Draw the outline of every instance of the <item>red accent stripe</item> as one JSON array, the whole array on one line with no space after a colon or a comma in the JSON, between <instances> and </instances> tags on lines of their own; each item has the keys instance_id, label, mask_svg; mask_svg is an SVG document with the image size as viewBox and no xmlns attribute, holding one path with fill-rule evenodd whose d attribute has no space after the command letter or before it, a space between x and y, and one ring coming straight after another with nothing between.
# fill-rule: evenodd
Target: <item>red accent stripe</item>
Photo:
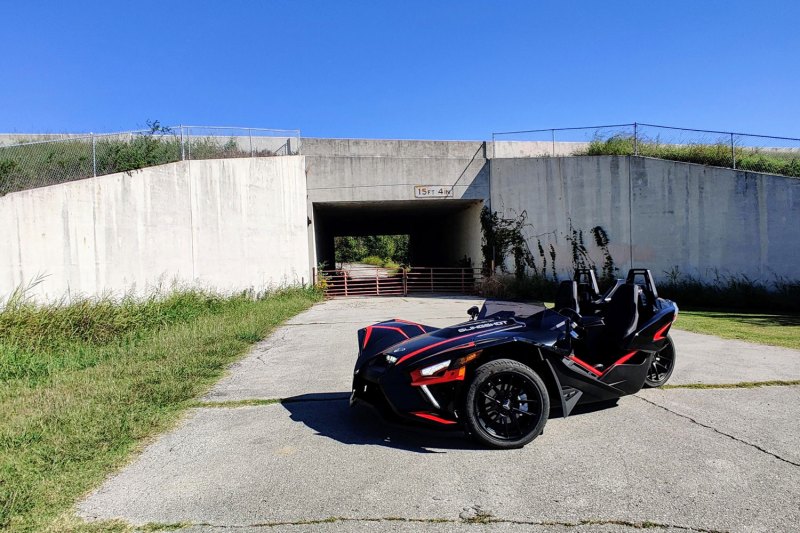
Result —
<instances>
[{"instance_id":1,"label":"red accent stripe","mask_svg":"<svg viewBox=\"0 0 800 533\"><path fill-rule=\"evenodd\" d=\"M401 328L397 327L381 325L376 325L371 327L382 329L387 329L394 330L400 333L407 339L409 338L408 334L405 333Z\"/></svg>"},{"instance_id":2,"label":"red accent stripe","mask_svg":"<svg viewBox=\"0 0 800 533\"><path fill-rule=\"evenodd\" d=\"M366 348L373 329L377 328L380 329L387 329L396 331L403 335L405 339L409 339L409 335L399 327L380 325L375 325L371 326L367 326L364 341L362 348Z\"/></svg>"},{"instance_id":3,"label":"red accent stripe","mask_svg":"<svg viewBox=\"0 0 800 533\"><path fill-rule=\"evenodd\" d=\"M598 376L602 375L602 372L573 355L568 358L583 368L589 371Z\"/></svg>"},{"instance_id":4,"label":"red accent stripe","mask_svg":"<svg viewBox=\"0 0 800 533\"><path fill-rule=\"evenodd\" d=\"M455 337L438 342L424 347L407 354L398 360L396 364L400 364L405 360L418 354L446 343L474 335L471 333L469 334Z\"/></svg>"},{"instance_id":5,"label":"red accent stripe","mask_svg":"<svg viewBox=\"0 0 800 533\"><path fill-rule=\"evenodd\" d=\"M423 333L426 333L426 331L422 325L417 323L397 318L394 319L394 321L408 324L418 326Z\"/></svg>"},{"instance_id":6,"label":"red accent stripe","mask_svg":"<svg viewBox=\"0 0 800 533\"><path fill-rule=\"evenodd\" d=\"M366 348L367 345L372 331L372 326L367 326L364 341L362 348L362 349Z\"/></svg>"},{"instance_id":7,"label":"red accent stripe","mask_svg":"<svg viewBox=\"0 0 800 533\"><path fill-rule=\"evenodd\" d=\"M473 347L475 347L475 342L472 342L472 341L465 344L460 345L448 348L440 352L441 353L445 353Z\"/></svg>"},{"instance_id":8,"label":"red accent stripe","mask_svg":"<svg viewBox=\"0 0 800 533\"><path fill-rule=\"evenodd\" d=\"M653 338L654 341L663 340L665 339L664 335L663 335L668 328L672 325L672 322L670 322L656 332Z\"/></svg>"},{"instance_id":9,"label":"red accent stripe","mask_svg":"<svg viewBox=\"0 0 800 533\"><path fill-rule=\"evenodd\" d=\"M636 350L625 355L615 362L609 369L609 370L615 366L623 364L629 360L631 358L637 353L638 353Z\"/></svg>"},{"instance_id":10,"label":"red accent stripe","mask_svg":"<svg viewBox=\"0 0 800 533\"><path fill-rule=\"evenodd\" d=\"M451 420L444 419L435 415L429 413L421 412L413 412L412 414L416 416L443 424L447 424L448 425L452 424L456 424L456 422Z\"/></svg>"}]
</instances>

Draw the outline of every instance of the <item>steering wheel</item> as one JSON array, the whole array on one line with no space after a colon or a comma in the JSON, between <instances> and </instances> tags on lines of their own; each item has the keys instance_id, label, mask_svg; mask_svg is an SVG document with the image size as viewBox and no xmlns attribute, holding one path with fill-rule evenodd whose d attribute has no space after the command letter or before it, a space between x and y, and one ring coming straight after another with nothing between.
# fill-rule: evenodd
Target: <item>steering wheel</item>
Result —
<instances>
[{"instance_id":1,"label":"steering wheel","mask_svg":"<svg viewBox=\"0 0 800 533\"><path fill-rule=\"evenodd\" d=\"M571 308L563 308L557 311L560 314L565 316L569 318L574 322L581 326L583 318L578 312Z\"/></svg>"}]
</instances>

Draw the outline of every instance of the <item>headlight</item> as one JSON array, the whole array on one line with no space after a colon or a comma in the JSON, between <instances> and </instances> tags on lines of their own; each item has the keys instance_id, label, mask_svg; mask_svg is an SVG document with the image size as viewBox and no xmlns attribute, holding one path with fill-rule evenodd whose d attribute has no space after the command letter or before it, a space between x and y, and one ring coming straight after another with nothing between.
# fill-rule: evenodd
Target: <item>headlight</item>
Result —
<instances>
[{"instance_id":1,"label":"headlight","mask_svg":"<svg viewBox=\"0 0 800 533\"><path fill-rule=\"evenodd\" d=\"M385 356L385 360L387 364L393 364L397 361L397 357L394 356L389 354L386 354Z\"/></svg>"},{"instance_id":2,"label":"headlight","mask_svg":"<svg viewBox=\"0 0 800 533\"><path fill-rule=\"evenodd\" d=\"M424 368L420 370L420 376L430 376L441 370L448 368L451 362L450 360L447 360L428 367Z\"/></svg>"}]
</instances>

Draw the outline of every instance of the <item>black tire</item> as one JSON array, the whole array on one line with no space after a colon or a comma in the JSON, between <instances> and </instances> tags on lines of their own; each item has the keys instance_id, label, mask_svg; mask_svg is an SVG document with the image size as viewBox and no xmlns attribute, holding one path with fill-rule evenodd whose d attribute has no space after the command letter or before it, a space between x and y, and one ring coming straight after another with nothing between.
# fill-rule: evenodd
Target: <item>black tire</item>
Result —
<instances>
[{"instance_id":1,"label":"black tire","mask_svg":"<svg viewBox=\"0 0 800 533\"><path fill-rule=\"evenodd\" d=\"M675 364L676 356L674 344L670 336L668 334L666 344L660 351L656 353L646 376L644 386L650 388L656 388L665 384L670 378L673 372Z\"/></svg>"},{"instance_id":2,"label":"black tire","mask_svg":"<svg viewBox=\"0 0 800 533\"><path fill-rule=\"evenodd\" d=\"M499 359L488 362L477 368L468 388L463 409L465 429L473 438L485 445L502 449L519 448L530 442L542 433L549 414L550 402L546 387L541 378L529 367L517 361L508 359Z\"/></svg>"}]
</instances>

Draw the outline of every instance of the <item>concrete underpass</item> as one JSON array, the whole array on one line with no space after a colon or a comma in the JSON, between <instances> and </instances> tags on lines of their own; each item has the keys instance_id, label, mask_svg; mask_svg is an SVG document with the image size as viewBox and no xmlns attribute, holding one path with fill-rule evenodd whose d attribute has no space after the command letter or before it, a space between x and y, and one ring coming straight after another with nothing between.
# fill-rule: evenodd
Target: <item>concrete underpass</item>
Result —
<instances>
[{"instance_id":1,"label":"concrete underpass","mask_svg":"<svg viewBox=\"0 0 800 533\"><path fill-rule=\"evenodd\" d=\"M789 222L797 217L800 179L635 156L544 157L527 143L488 144L483 142L412 141L304 138L301 155L184 161L11 193L0 198L0 227L11 229L0 234L0 299L41 276L31 295L46 300L58 300L65 295L123 294L135 289L144 291L166 279L228 291L308 283L320 262L333 266L335 236L409 234L412 267L456 267L466 255L475 267L481 267L480 209L487 205L503 219L522 221L523 235L534 252L540 243L554 254L558 277L568 277L573 267L569 234L601 226L609 237L608 253L622 273L632 266L648 268L657 276L673 271L712 282L719 275L766 280L799 278L800 235ZM589 253L597 264L604 261L603 252L589 242Z\"/></svg>"},{"instance_id":2,"label":"concrete underpass","mask_svg":"<svg viewBox=\"0 0 800 533\"><path fill-rule=\"evenodd\" d=\"M465 257L472 261L473 266L480 266L480 254L481 232L479 218L483 200L444 199L432 200L409 200L374 202L322 202L313 204L314 226L317 261L330 266L334 266L334 237L343 236L388 235L409 235L409 260L412 265L442 267L461 266Z\"/></svg>"}]
</instances>

